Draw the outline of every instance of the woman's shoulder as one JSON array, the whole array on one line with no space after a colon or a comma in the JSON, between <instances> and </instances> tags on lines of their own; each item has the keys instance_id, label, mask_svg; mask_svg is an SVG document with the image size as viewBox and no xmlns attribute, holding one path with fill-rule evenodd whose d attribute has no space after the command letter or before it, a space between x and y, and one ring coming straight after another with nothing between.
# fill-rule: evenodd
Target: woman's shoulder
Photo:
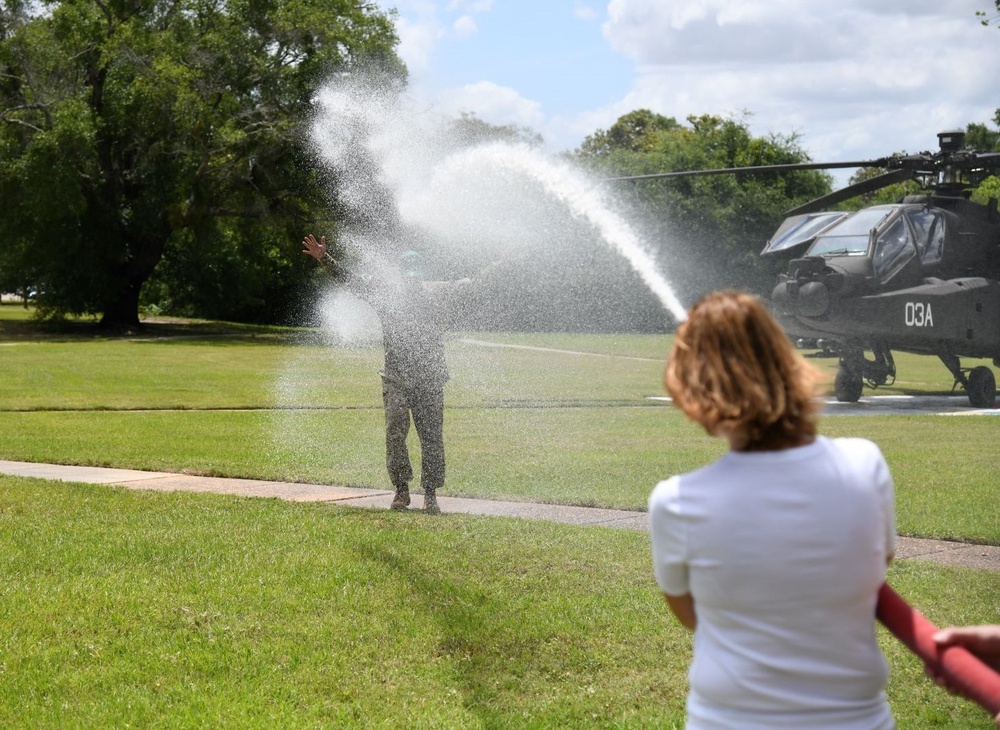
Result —
<instances>
[{"instance_id":1,"label":"woman's shoulder","mask_svg":"<svg viewBox=\"0 0 1000 730\"><path fill-rule=\"evenodd\" d=\"M869 439L858 437L852 437L828 438L820 437L820 440L828 444L830 448L835 449L846 456L864 459L876 459L881 460L884 458L878 445Z\"/></svg>"},{"instance_id":2,"label":"woman's shoulder","mask_svg":"<svg viewBox=\"0 0 1000 730\"><path fill-rule=\"evenodd\" d=\"M839 438L829 440L830 447L838 462L852 473L858 476L863 483L880 484L892 482L888 464L880 448L872 441L862 438Z\"/></svg>"},{"instance_id":3,"label":"woman's shoulder","mask_svg":"<svg viewBox=\"0 0 1000 730\"><path fill-rule=\"evenodd\" d=\"M657 504L677 503L684 499L686 495L697 495L713 489L719 485L720 481L724 482L728 471L725 467L725 458L707 464L690 472L672 476L659 482L654 488L649 499L650 504Z\"/></svg>"},{"instance_id":4,"label":"woman's shoulder","mask_svg":"<svg viewBox=\"0 0 1000 730\"><path fill-rule=\"evenodd\" d=\"M677 496L680 479L679 475L674 475L657 483L650 494L649 502L671 500Z\"/></svg>"}]
</instances>

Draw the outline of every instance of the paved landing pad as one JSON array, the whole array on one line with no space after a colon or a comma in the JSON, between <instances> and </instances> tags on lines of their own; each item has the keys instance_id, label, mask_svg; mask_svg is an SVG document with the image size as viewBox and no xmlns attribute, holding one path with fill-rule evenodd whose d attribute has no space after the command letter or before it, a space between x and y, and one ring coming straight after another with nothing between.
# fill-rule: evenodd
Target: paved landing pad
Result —
<instances>
[{"instance_id":1,"label":"paved landing pad","mask_svg":"<svg viewBox=\"0 0 1000 730\"><path fill-rule=\"evenodd\" d=\"M857 403L842 403L833 398L826 400L825 415L899 415L930 414L956 416L971 415L985 415L1000 416L1000 408L984 409L971 407L968 398L964 393L953 395L865 395Z\"/></svg>"},{"instance_id":2,"label":"paved landing pad","mask_svg":"<svg viewBox=\"0 0 1000 730\"><path fill-rule=\"evenodd\" d=\"M973 408L965 394L945 395L872 395L863 396L857 403L842 403L833 398L824 399L824 416L861 415L930 415L953 416L1000 416L1000 408L987 409ZM664 396L656 396L649 399L669 402L671 398Z\"/></svg>"}]
</instances>

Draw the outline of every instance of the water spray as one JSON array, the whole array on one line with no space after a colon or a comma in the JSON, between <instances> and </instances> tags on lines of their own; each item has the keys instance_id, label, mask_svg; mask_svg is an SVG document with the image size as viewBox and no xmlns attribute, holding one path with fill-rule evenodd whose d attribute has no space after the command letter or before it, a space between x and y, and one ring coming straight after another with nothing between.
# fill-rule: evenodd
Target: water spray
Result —
<instances>
[{"instance_id":1,"label":"water spray","mask_svg":"<svg viewBox=\"0 0 1000 730\"><path fill-rule=\"evenodd\" d=\"M476 169L485 167L524 175L539 183L547 193L565 205L571 214L588 222L612 250L624 257L643 282L657 297L666 310L679 322L686 319L686 310L629 224L611 209L603 199L598 189L588 182L583 175L566 164L552 160L525 145L493 143L462 151L444 160L435 173L430 189L441 188L441 179L473 177Z\"/></svg>"},{"instance_id":2,"label":"water spray","mask_svg":"<svg viewBox=\"0 0 1000 730\"><path fill-rule=\"evenodd\" d=\"M312 139L319 163L336 174L338 199L361 220L387 217L386 195L393 201L399 224L420 229L434 242L464 241L475 247L478 254L487 246L506 247L519 244L512 239L551 238L550 228L560 233L557 223L541 218L537 211L557 200L565 214L586 222L612 252L622 257L675 321L684 321L687 313L630 224L614 211L600 188L572 166L528 145L494 142L463 148L454 137L454 122L397 93L370 93L363 82L356 79L329 84L316 98L317 115L312 130ZM456 204L464 198L470 205Z\"/></svg>"}]
</instances>

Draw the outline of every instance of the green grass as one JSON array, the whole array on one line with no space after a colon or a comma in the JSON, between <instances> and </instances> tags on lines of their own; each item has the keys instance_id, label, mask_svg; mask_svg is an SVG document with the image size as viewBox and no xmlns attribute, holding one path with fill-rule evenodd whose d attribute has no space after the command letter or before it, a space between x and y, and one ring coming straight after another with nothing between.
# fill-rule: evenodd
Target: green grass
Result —
<instances>
[{"instance_id":1,"label":"green grass","mask_svg":"<svg viewBox=\"0 0 1000 730\"><path fill-rule=\"evenodd\" d=\"M648 539L640 533L501 519L375 512L208 495L151 493L0 477L0 727L680 727L691 638L668 616L650 575ZM0 306L0 458L385 488L377 346L348 347L321 342L310 332L171 322L151 327L141 338L95 338L86 323L45 329ZM649 395L659 395L665 336L470 334L521 348L489 348L451 339L446 440L449 457L447 494L640 508L657 479L704 464L725 448ZM869 436L883 447L896 478L900 532L1000 544L997 503L996 417L825 417L825 434ZM892 584L937 624L1000 622L1000 573L905 562L891 567ZM916 659L884 633L880 636L893 670L889 694L901 728L990 728L983 711L932 686ZM933 358L898 357L901 379L887 392L948 392L951 377Z\"/></svg>"},{"instance_id":2,"label":"green grass","mask_svg":"<svg viewBox=\"0 0 1000 730\"><path fill-rule=\"evenodd\" d=\"M318 343L299 332L236 337L200 336L67 341L58 339L0 341L4 360L0 396L6 426L0 444L2 458L376 487L385 487L379 380L381 349L376 345L349 348ZM670 407L647 397L662 394L660 352L667 350L668 338L653 336L477 334L476 339L526 346L522 348L488 348L459 337L448 342L452 379L447 392L446 443L449 457L448 494L643 509L652 484L668 475L689 470L722 453L725 444L707 437ZM883 448L897 481L898 525L903 534L1000 544L1000 511L982 509L998 500L995 475L998 422L996 417L838 416L821 420L824 434L869 436ZM913 374L917 381L900 380L889 392L920 392L934 359L900 356L900 374Z\"/></svg>"},{"instance_id":3,"label":"green grass","mask_svg":"<svg viewBox=\"0 0 1000 730\"><path fill-rule=\"evenodd\" d=\"M555 727L634 728L681 726L691 637L668 617L650 577L648 542L643 533L494 518L370 511L199 494L139 492L0 477L0 561L5 579L0 585L0 724L5 727L377 727L452 728ZM937 622L978 620L996 613L1000 574L908 564L892 568L893 584ZM889 693L901 727L986 728L990 724L983 711L936 688L921 673L919 662L883 632L880 638L893 668Z\"/></svg>"}]
</instances>

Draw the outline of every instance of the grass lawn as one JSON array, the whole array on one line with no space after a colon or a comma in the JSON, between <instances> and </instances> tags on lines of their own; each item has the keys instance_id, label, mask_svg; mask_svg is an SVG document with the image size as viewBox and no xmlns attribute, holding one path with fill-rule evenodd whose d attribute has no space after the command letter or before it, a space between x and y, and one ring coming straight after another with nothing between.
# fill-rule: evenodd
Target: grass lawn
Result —
<instances>
[{"instance_id":1,"label":"grass lawn","mask_svg":"<svg viewBox=\"0 0 1000 730\"><path fill-rule=\"evenodd\" d=\"M0 727L681 727L691 637L668 616L651 577L648 540L642 533L457 515L424 516L208 495L150 493L0 477ZM0 458L385 487L377 346L330 344L307 332L229 328L212 323L158 325L138 339L99 339L76 327L44 331L0 305ZM446 493L640 509L657 479L702 464L724 449L649 395L657 395L667 337L639 336L480 334L450 340L447 432L449 475ZM906 534L1000 544L995 448L1000 423L993 416L825 417L825 434L869 436L883 447L896 478L900 531ZM891 583L937 624L1000 622L1000 573L902 562L890 569ZM900 728L992 728L983 711L934 687L913 655L882 632L892 672L889 694ZM900 381L886 392L948 391L951 376L933 359L899 356ZM519 346L489 347L469 339Z\"/></svg>"},{"instance_id":2,"label":"grass lawn","mask_svg":"<svg viewBox=\"0 0 1000 730\"><path fill-rule=\"evenodd\" d=\"M377 373L381 359L380 346L331 346L301 333L268 331L237 337L195 331L184 337L80 340L63 337L2 340L3 368L0 390L5 425L0 454L9 459L200 473L212 475L384 487L381 397ZM643 509L651 486L664 476L692 469L722 453L725 444L708 438L673 409L648 397L661 395L662 360L669 343L666 337L627 335L500 335L491 333L457 337L448 343L452 378L447 391L448 494ZM996 444L1000 423L995 416L940 417L922 416L826 417L820 423L824 434L871 437L883 448L897 481L898 526L902 534L1000 544L1000 510L982 509L997 503ZM887 393L940 392L950 386L950 375L934 358L899 355L900 380ZM469 339L520 346L500 348L470 343ZM832 372L831 361L817 361Z\"/></svg>"},{"instance_id":3,"label":"grass lawn","mask_svg":"<svg viewBox=\"0 0 1000 730\"><path fill-rule=\"evenodd\" d=\"M669 618L650 576L648 541L642 533L507 519L374 511L198 494L168 494L0 477L0 553L5 579L0 586L0 726L44 728L83 727L387 727L442 728L559 727L628 728L681 727L691 635ZM980 620L996 611L1000 574L907 563L891 568L891 583L936 622ZM924 677L917 659L880 629L880 639L893 668L889 694L901 728L988 728L985 712L938 689Z\"/></svg>"}]
</instances>

